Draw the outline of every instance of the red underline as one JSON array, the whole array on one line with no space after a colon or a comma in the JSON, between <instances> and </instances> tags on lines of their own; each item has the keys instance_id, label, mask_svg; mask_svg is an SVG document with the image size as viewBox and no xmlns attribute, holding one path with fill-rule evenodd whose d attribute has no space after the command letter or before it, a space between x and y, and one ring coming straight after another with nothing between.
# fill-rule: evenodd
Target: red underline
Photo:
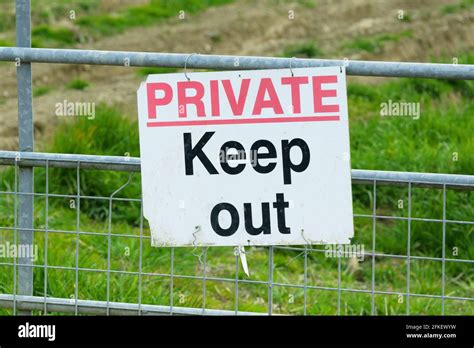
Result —
<instances>
[{"instance_id":1,"label":"red underline","mask_svg":"<svg viewBox=\"0 0 474 348\"><path fill-rule=\"evenodd\" d=\"M247 124L270 123L302 122L309 122L332 121L340 121L340 115L332 115L330 116L311 116L295 117L291 116L287 117L259 118L255 118L249 119L250 118L230 119L218 119L198 120L176 121L151 121L147 122L147 127L159 127L182 126L214 125L237 124Z\"/></svg>"}]
</instances>

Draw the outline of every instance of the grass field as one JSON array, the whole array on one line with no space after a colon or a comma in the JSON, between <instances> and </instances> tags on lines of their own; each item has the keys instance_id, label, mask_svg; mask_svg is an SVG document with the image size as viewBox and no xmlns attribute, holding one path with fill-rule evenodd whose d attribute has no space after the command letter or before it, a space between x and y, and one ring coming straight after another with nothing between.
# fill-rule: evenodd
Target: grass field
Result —
<instances>
[{"instance_id":1,"label":"grass field","mask_svg":"<svg viewBox=\"0 0 474 348\"><path fill-rule=\"evenodd\" d=\"M200 12L212 6L219 6L232 2L233 0L152 0L147 4L143 5L118 6L120 7L112 11L106 7L106 3L98 0L71 0L51 1L33 0L32 5L32 47L50 48L54 47L61 48L121 33L130 28L141 26L155 25L161 21L174 17L184 19L188 15ZM0 41L0 46L14 46L14 36L15 18L13 13L14 3L5 1L5 3L0 2L3 9L0 13L0 32L11 32L7 40ZM62 24L58 25L56 20L63 20ZM68 21L67 25L64 24L65 17Z\"/></svg>"},{"instance_id":2,"label":"grass field","mask_svg":"<svg viewBox=\"0 0 474 348\"><path fill-rule=\"evenodd\" d=\"M398 79L374 87L352 83L348 86L352 168L443 173L474 174L474 82ZM80 299L107 300L107 273L91 271L107 269L109 228L115 236L111 237L110 264L113 271L130 272L126 274L110 273L110 301L138 302L140 256L140 206L138 202L113 201L110 227L109 200L81 199L78 214L77 202L68 198L48 197L48 230L67 231L71 233L48 232L48 265L74 268L76 264L75 252L78 247L78 266L90 270L78 272L78 288L75 289L75 270L47 269L47 296L73 298L76 290ZM139 156L137 122L121 114L120 110L103 105L98 108L95 119L64 120L49 144L48 152ZM273 288L273 313L303 314L303 289L282 285L304 283L304 256L301 252L276 248L274 252L274 282L282 284ZM375 295L375 313L381 315L405 314L406 308L407 264L402 258L376 257L375 290L396 293ZM235 258L232 248L208 248L206 254L206 277L229 278L229 281L206 280L206 308L235 310ZM199 279L175 278L172 285L168 276L146 275L141 279L141 303L169 305L172 290L174 306L199 307L203 305L203 281ZM341 289L369 290L369 294L341 291L340 313L344 315L371 314L372 259L368 257L355 266L346 259L341 259ZM238 310L266 312L268 305L268 249L256 247L248 249L249 278L240 269L238 278L256 281L251 284L239 283ZM442 224L437 222L411 221L411 256L442 257ZM441 296L442 263L438 260L412 260L410 266L410 293ZM377 219L376 224L376 253L407 255L407 221L394 219ZM83 170L81 174L81 195L108 197L128 179L128 173ZM446 258L474 260L474 225L447 223L446 228ZM307 285L338 288L338 260L314 251L308 254ZM446 261L445 296L474 297L474 271L471 264ZM377 215L408 217L408 187L378 186L377 191ZM442 190L413 187L411 217L441 219L443 213ZM169 274L171 267L171 250L166 248L150 248L149 239L144 239L142 247L142 271L151 274ZM446 219L474 221L474 193L464 191L448 190ZM337 314L337 290L307 289L307 314ZM174 274L183 276L202 275L204 270L196 255L204 253L204 249L175 248ZM409 117L380 117L380 104L389 100L420 102L422 115L416 120ZM49 169L49 193L77 194L76 170ZM371 214L373 210L372 185L353 185L353 201L355 214ZM441 314L441 299L410 296L410 310L411 314ZM364 245L366 252L371 252L373 222L371 218L356 217L354 243ZM13 228L14 224L14 198L0 193L0 226ZM474 301L445 300L445 314L474 314ZM13 267L0 265L0 293L13 293ZM35 198L35 228L44 229L46 222L46 203L43 195ZM138 172L118 197L140 198L140 180ZM14 172L11 168L1 172L0 191L14 190ZM35 295L44 296L44 267L35 269ZM35 172L35 193L45 193L45 169L38 168ZM43 232L35 232L35 241L39 247L38 265L44 265L45 237ZM13 241L13 230L0 229L0 242ZM474 63L474 54L462 56L462 62ZM80 230L93 233L79 236L75 234L79 220ZM143 235L149 236L146 220ZM10 314L12 310L0 310L0 314Z\"/></svg>"}]
</instances>

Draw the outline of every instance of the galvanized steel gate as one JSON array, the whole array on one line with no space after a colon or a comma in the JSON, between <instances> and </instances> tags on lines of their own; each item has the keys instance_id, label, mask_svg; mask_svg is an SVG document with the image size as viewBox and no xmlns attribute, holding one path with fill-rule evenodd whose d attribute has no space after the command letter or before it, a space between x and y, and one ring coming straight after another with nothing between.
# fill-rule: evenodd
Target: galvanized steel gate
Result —
<instances>
[{"instance_id":1,"label":"galvanized steel gate","mask_svg":"<svg viewBox=\"0 0 474 348\"><path fill-rule=\"evenodd\" d=\"M354 289L341 287L341 265L339 257L337 286L326 286L307 284L308 253L323 251L306 247L268 247L268 279L264 281L239 279L239 257L235 256L235 277L206 277L206 253L203 254L203 275L181 275L174 272L174 250L171 249L170 272L165 274L142 272L142 242L149 243L149 236L143 235L143 217L140 215L140 236L129 236L140 240L140 267L138 272L119 271L111 269L110 260L111 237L116 235L108 228L108 258L107 269L86 269L79 267L78 244L76 244L76 267L54 266L47 264L47 243L45 247L45 265L35 264L28 258L17 258L12 263L0 261L0 266L11 266L15 269L13 293L0 294L0 307L13 309L13 314L28 314L32 311L94 314L205 314L209 315L236 314L259 314L239 311L239 284L253 284L268 287L268 310L265 314L271 315L273 311L273 292L275 287L290 287L304 290L304 314L307 313L307 291L313 289L337 292L337 315L341 310L341 292L365 293L371 295L371 312L375 313L374 296L378 294L403 295L406 299L406 314L410 313L410 296L441 299L443 315L445 300L474 301L474 297L458 297L445 294L445 262L458 262L473 264L473 259L447 258L445 242L447 224L461 224L474 225L474 221L450 220L446 218L446 191L450 189L474 190L474 176L359 170L352 170L353 183L366 183L372 184L373 210L371 215L355 214L355 217L371 218L373 222L371 252L365 253L372 261L372 275L370 289ZM466 65L383 62L312 59L302 59L182 54L31 48L30 0L16 0L16 19L17 47L0 47L0 61L17 62L19 124L19 151L0 151L0 164L15 167L15 190L0 192L0 196L11 195L15 197L15 222L13 227L0 226L0 230L11 230L15 237L15 243L32 246L34 233L44 233L46 240L49 233L68 233L77 236L95 234L80 230L79 221L76 230L62 231L49 229L46 217L46 228L33 228L34 197L45 197L47 210L49 197L68 197L72 196L44 193L35 193L33 189L33 167L46 167L46 187L48 187L48 168L76 168L78 184L82 170L109 170L133 172L140 172L140 160L136 158L64 154L34 153L31 62L52 63L161 67L185 67L203 69L235 70L242 69L264 69L331 66L345 66L348 75L474 80L474 66ZM377 186L381 184L390 185L405 185L408 189L408 216L398 218L407 221L408 242L406 255L391 255L376 252L376 219L389 218L376 214ZM410 255L410 222L419 220L435 222L443 225L442 258ZM45 291L44 296L33 296L33 273L36 268L45 272L44 288L47 289L47 269L62 269L75 271L75 295L71 298L52 298ZM410 260L429 260L441 262L442 268L442 282L441 295L416 294L410 291ZM407 280L405 292L375 290L376 257L390 257L407 261ZM283 284L274 281L273 274L274 261L273 252L278 249L303 251L304 257L304 279L302 284ZM425 186L441 189L443 193L443 219L423 219L410 216L411 191L414 186ZM94 271L106 273L107 279L107 301L96 301L78 298L78 276L80 271ZM198 308L176 306L173 300L173 281L182 278L202 280L202 307ZM221 281L234 285L235 299L234 310L206 309L206 281ZM136 303L114 302L110 300L110 274L132 274L138 276L138 297ZM170 280L170 305L142 304L142 276L164 277ZM109 201L112 208L112 202L127 199L114 197L122 187L108 197L94 197ZM92 198L82 196L79 187L75 199ZM138 197L127 200L142 203ZM78 204L78 221L80 213Z\"/></svg>"}]
</instances>

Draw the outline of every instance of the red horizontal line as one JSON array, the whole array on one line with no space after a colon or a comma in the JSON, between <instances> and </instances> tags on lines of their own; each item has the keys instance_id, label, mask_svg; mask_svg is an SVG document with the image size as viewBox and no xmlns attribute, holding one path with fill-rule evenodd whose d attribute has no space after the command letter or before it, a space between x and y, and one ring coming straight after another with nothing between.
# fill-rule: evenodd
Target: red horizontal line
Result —
<instances>
[{"instance_id":1,"label":"red horizontal line","mask_svg":"<svg viewBox=\"0 0 474 348\"><path fill-rule=\"evenodd\" d=\"M230 119L218 119L198 120L176 121L153 121L147 122L147 127L158 127L181 126L213 125L238 124L247 124L270 123L300 122L309 122L332 121L340 121L340 115L332 115L330 116L311 116L295 117L291 116L287 117L259 118L255 118L249 119L250 118Z\"/></svg>"}]
</instances>

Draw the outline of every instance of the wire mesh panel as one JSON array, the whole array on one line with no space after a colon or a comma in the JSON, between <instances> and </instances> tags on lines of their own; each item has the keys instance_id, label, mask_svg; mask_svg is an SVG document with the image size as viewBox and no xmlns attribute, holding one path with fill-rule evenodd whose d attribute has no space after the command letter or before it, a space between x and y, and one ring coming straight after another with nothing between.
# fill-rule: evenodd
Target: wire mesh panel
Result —
<instances>
[{"instance_id":1,"label":"wire mesh panel","mask_svg":"<svg viewBox=\"0 0 474 348\"><path fill-rule=\"evenodd\" d=\"M474 254L473 177L452 175L436 175L384 172L353 171L353 186L355 237L350 245L320 245L249 247L244 250L251 273L247 276L242 270L238 248L223 247L195 248L151 248L149 227L143 216L138 159L113 160L94 156L43 154L15 157L15 153L2 152L0 156L3 166L0 172L0 314L15 314L32 310L33 314L46 315L60 313L121 315L171 314L216 315L260 314L267 315L289 314L302 315L472 314L474 310L472 291ZM17 204L21 195L32 195L34 200L34 245L20 245L18 237L20 215ZM35 188L33 194L21 193L18 189L19 168L24 165L35 166ZM18 267L33 267L33 296L20 295L18 289ZM31 263L19 263L24 258L31 258Z\"/></svg>"},{"instance_id":2,"label":"wire mesh panel","mask_svg":"<svg viewBox=\"0 0 474 348\"><path fill-rule=\"evenodd\" d=\"M143 216L138 158L34 153L31 69L32 62L126 66L163 67L230 70L335 66L345 66L348 75L453 79L474 80L473 65L455 64L438 64L235 56L31 48L31 11L29 1L16 1L17 47L0 47L0 60L18 63L19 143L21 153L0 151L0 314L74 314L139 315L158 314L181 315L297 314L302 315L474 314L474 248L474 176L352 170L355 236L350 245L318 245L249 247L245 250L226 247L197 248L151 248L149 227ZM244 251L250 270L249 276L242 270L240 258Z\"/></svg>"}]
</instances>

